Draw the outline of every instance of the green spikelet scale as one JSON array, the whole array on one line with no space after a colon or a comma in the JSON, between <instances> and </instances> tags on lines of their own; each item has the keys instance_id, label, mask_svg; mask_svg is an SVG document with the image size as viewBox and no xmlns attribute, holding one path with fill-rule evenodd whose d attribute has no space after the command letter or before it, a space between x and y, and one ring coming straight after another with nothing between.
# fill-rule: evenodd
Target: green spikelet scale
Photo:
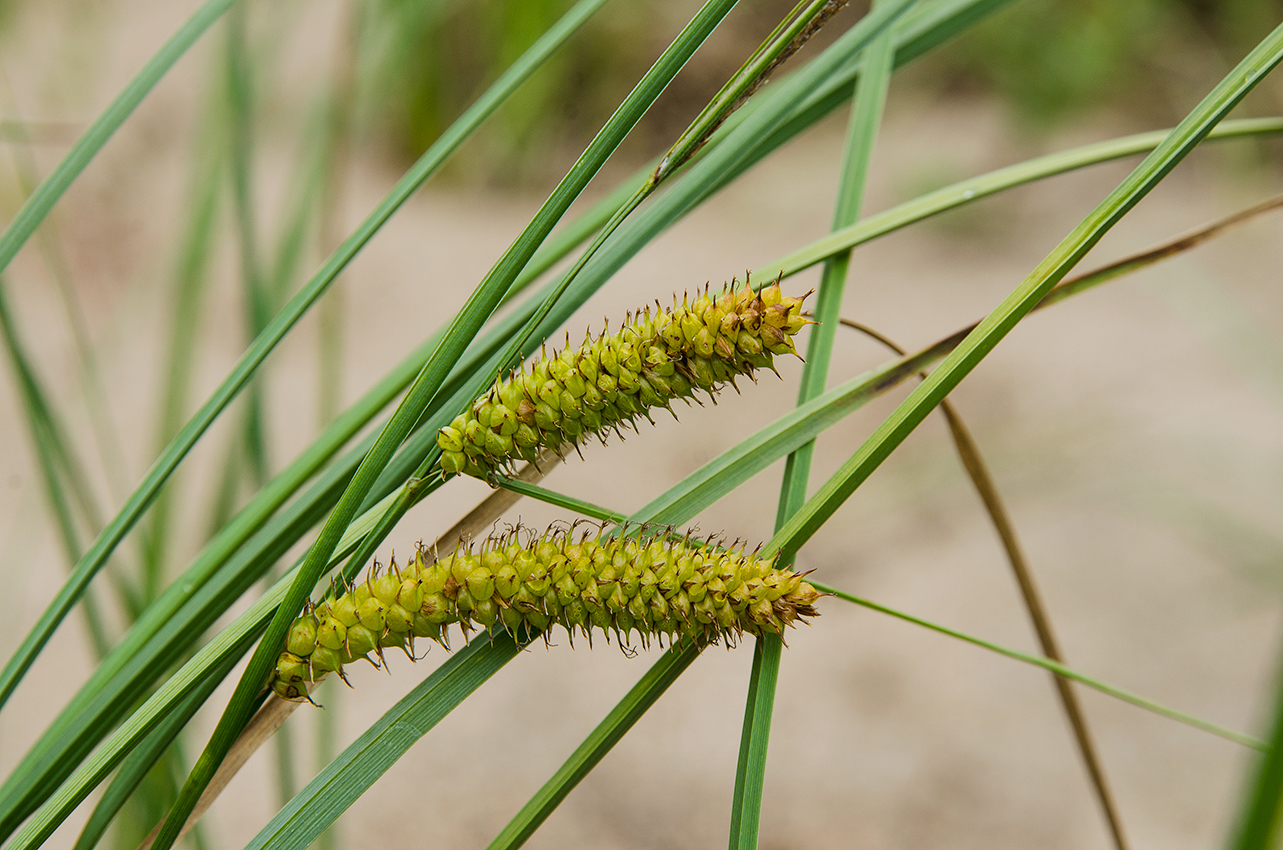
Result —
<instances>
[{"instance_id":1,"label":"green spikelet scale","mask_svg":"<svg viewBox=\"0 0 1283 850\"><path fill-rule=\"evenodd\" d=\"M819 616L813 604L821 595L799 574L739 548L716 548L711 541L672 538L671 530L632 526L620 536L607 536L599 525L575 535L575 527L555 526L541 535L519 527L485 541L476 552L471 544L437 559L421 548L407 566L372 571L366 581L326 599L292 623L269 687L284 699L305 699L310 685L329 671L344 677L344 665L373 654L382 662L384 650L399 646L413 659L414 638L427 638L448 647L448 626L456 623L463 631L500 625L519 633L548 635L552 625L563 626L572 640L577 630L591 639L594 628L615 635L621 646L630 647L635 632L641 643L690 640L698 644L735 644L741 635L780 634L799 620Z\"/></svg>"},{"instance_id":2,"label":"green spikelet scale","mask_svg":"<svg viewBox=\"0 0 1283 850\"><path fill-rule=\"evenodd\" d=\"M580 445L592 434L604 440L605 430L631 424L657 406L669 409L673 398L692 399L698 389L711 395L736 377L773 366L774 354L796 354L793 337L808 321L802 313L803 299L784 297L777 282L755 293L749 285L735 291L731 282L719 293L705 293L651 314L649 308L629 318L619 332L586 339L578 348L567 347L515 372L474 401L470 408L438 433L442 470L447 477L463 472L485 479L521 460L535 461L542 447L556 451L565 444Z\"/></svg>"}]
</instances>

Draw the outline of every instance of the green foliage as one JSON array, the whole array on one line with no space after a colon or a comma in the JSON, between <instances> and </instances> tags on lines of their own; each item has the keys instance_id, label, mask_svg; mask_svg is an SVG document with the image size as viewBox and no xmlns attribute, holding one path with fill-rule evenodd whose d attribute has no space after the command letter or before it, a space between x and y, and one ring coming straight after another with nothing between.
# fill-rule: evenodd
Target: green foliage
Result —
<instances>
[{"instance_id":1,"label":"green foliage","mask_svg":"<svg viewBox=\"0 0 1283 850\"><path fill-rule=\"evenodd\" d=\"M1200 91L1198 82L1208 73L1221 72L1255 44L1260 32L1277 22L1283 7L1277 0L1233 0L1229 3L1200 0L1163 0L1036 2L1019 2L968 34L934 69L949 88L979 88L997 92L1029 125L1046 128L1101 109L1124 109L1152 121L1168 121L1183 113L1180 104Z\"/></svg>"},{"instance_id":2,"label":"green foliage","mask_svg":"<svg viewBox=\"0 0 1283 850\"><path fill-rule=\"evenodd\" d=\"M1232 65L1283 12L1279 0L1132 0L1128 2L1023 0L977 26L926 63L929 72L911 75L915 86L948 94L964 91L997 94L1028 127L1046 129L1104 109L1121 109L1152 122L1170 122L1183 114L1180 104L1199 94L1199 81ZM549 25L567 6L566 0L504 0L480 5L452 0L377 0L365 9L367 111L386 128L398 149L408 157L423 149L464 108L472 95L510 63L520 47ZM522 98L501 110L493 127L453 173L459 178L497 184L547 180L566 149L589 137L611 106L611 94L644 70L647 48L659 40L662 20L682 13L677 0L664 0L642 9L623 5L609 10L550 64L549 72L530 83ZM689 105L708 94L690 80L677 80L675 90L658 105L651 137L676 131ZM740 11L725 37L735 39L735 50L748 50L753 31L746 20L781 16L789 7L780 0ZM696 79L725 73L717 56L695 58ZM1155 61L1165 51L1178 59Z\"/></svg>"},{"instance_id":3,"label":"green foliage","mask_svg":"<svg viewBox=\"0 0 1283 850\"><path fill-rule=\"evenodd\" d=\"M210 99L173 281L173 323L155 463L108 522L76 493L88 476L5 291L0 288L0 327L71 574L0 672L0 709L21 711L31 670L53 663L48 642L76 605L85 610L99 657L97 667L0 784L0 836L11 850L39 847L98 789L102 791L76 845L87 850L115 829L117 843L134 847L163 815L154 847L167 850L203 810L203 796L261 740L249 733L288 713L310 683L366 654L443 635L449 623L485 627L296 792L290 747L279 749L285 805L249 846L277 850L307 847L406 752L550 626L667 638L674 643L499 834L492 847L519 847L710 644L752 635L756 643L730 815L731 847L757 847L777 684L788 659L779 636L792 621L814 615L815 587L790 569L796 555L880 466L1029 313L1198 243L1192 238L1062 285L1080 259L1205 139L1246 139L1283 132L1282 120L1223 121L1283 58L1283 27L1266 34L1261 3L1186 7L1169 21L1157 3L1021 6L982 24L1005 0L878 0L862 17L821 0L780 9L735 55L674 129L661 123L668 152L647 167L574 216L568 213L664 95L715 42L736 0L710 0L672 25L661 16L609 37L635 9L596 20L605 0L476 4L377 0L354 15L324 117L304 133L291 211L267 239L257 189L264 74L253 52L254 7L209 0L163 47L39 185L0 236L0 272L21 273L11 262L135 108L228 9L217 96ZM772 364L809 320L778 285L700 296L522 369L634 255L756 164L841 107L851 110L830 233L764 266L759 282L823 265L796 408L741 439L625 519L648 529L632 537L621 514L537 485L539 470L514 468L627 418ZM416 349L275 472L269 454L268 360L391 217L477 134L470 156L496 179L541 168L582 131L592 138L543 202L457 310L429 310ZM1201 21L1246 56L1228 76L1196 74L1204 98L1171 130L1092 144L981 175L863 218L860 212L892 78L898 68L958 38L962 56L1044 117L1098 103L1113 79L1138 75L1128 63L1173 49L1184 21ZM979 198L1090 165L1143 152L1145 157L988 316L939 342L827 389L853 248ZM428 558L354 585L365 564L408 510L466 470L502 487L464 521L469 534L494 521L510 501L527 496L619 526L587 541L549 534L525 546L514 531L482 553ZM310 240L327 242L337 162L378 113L400 127L398 145L422 154L364 219L296 290L293 284ZM219 521L186 570L173 569L174 475L243 392L245 418L227 464L230 495L246 480L250 501ZM228 239L235 246L249 342L246 352L186 422L209 263ZM775 535L754 555L670 540L666 530L723 501L761 500L759 473L784 461ZM1040 658L829 588L836 597L1052 672L1148 710L1253 747L1261 743L1086 675L1057 658ZM934 366L814 493L810 487L812 442L839 421ZM1241 846L1261 846L1277 827L1279 711L1265 759L1245 796ZM189 767L181 744L200 708L222 712L198 759ZM122 625L100 617L91 581L110 569ZM129 535L141 536L135 576L113 571ZM1101 772L1091 765L1098 796L1113 811ZM234 226L223 230L217 216L226 196ZM223 684L235 687L225 707L211 696Z\"/></svg>"},{"instance_id":4,"label":"green foliage","mask_svg":"<svg viewBox=\"0 0 1283 850\"><path fill-rule=\"evenodd\" d=\"M802 298L784 297L777 284L754 291L748 282L737 291L729 284L720 292L699 294L651 314L649 308L630 318L618 332L587 340L579 347L544 353L538 363L513 375L480 397L437 436L445 474L464 472L484 478L520 460L537 462L540 450L559 451L564 444L577 446L593 435L605 442L606 428L636 427L639 416L649 419L655 407L671 411L674 400L690 402L700 390L711 398L728 383L763 369L774 369L774 355L796 354L792 338L807 322L802 313Z\"/></svg>"},{"instance_id":5,"label":"green foliage","mask_svg":"<svg viewBox=\"0 0 1283 850\"><path fill-rule=\"evenodd\" d=\"M482 88L509 66L527 45L567 11L568 0L503 0L481 4L444 0L376 0L363 6L361 87L366 94L360 106L366 120L381 124L401 155L411 157L435 140ZM551 59L545 72L527 81L522 96L502 108L476 147L468 152L453 173L459 176L483 175L485 183L503 184L556 177L548 161L590 137L613 106L616 93L645 70L650 49L662 36L641 8L618 4L589 26L585 34Z\"/></svg>"}]
</instances>

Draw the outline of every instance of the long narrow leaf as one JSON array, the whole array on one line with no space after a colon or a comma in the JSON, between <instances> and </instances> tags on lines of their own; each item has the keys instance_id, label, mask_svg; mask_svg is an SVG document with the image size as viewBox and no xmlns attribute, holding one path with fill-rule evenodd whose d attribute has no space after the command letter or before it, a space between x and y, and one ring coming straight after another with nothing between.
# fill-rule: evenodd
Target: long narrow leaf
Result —
<instances>
[{"instance_id":1,"label":"long narrow leaf","mask_svg":"<svg viewBox=\"0 0 1283 850\"><path fill-rule=\"evenodd\" d=\"M750 676L732 804L729 844L732 848L757 848L767 753L783 643L780 637L768 634L757 638ZM865 53L864 66L856 84L832 229L853 225L860 215L870 160L881 120L893 67L895 50L891 32L880 35ZM827 383L832 347L841 310L850 260L850 250L830 257L824 265L814 310L818 324L810 338L799 389L799 405L820 395ZM793 452L785 463L776 521L777 529L805 502L814 443L806 443ZM872 6L876 10L893 4L884 0Z\"/></svg>"},{"instance_id":2,"label":"long narrow leaf","mask_svg":"<svg viewBox=\"0 0 1283 850\"><path fill-rule=\"evenodd\" d=\"M254 702L284 640L287 627L319 578L340 538L370 488L444 382L451 369L536 250L581 191L684 64L734 4L735 0L709 0L638 83L525 229L474 291L364 460L309 551L287 595L250 660L228 706L157 837L155 850L169 850L204 788L252 712Z\"/></svg>"},{"instance_id":3,"label":"long narrow leaf","mask_svg":"<svg viewBox=\"0 0 1283 850\"><path fill-rule=\"evenodd\" d=\"M784 529L793 547L802 545L833 512L968 373L1129 210L1168 174L1283 57L1283 25L1262 41L1118 187L1039 265L1031 275L962 342L871 436L808 503L808 508L793 516Z\"/></svg>"},{"instance_id":4,"label":"long narrow leaf","mask_svg":"<svg viewBox=\"0 0 1283 850\"><path fill-rule=\"evenodd\" d=\"M0 674L0 705L6 699L93 575L154 499L161 486L216 417L241 390L265 358L327 288L341 270L396 211L482 121L605 0L583 0L521 57L420 159L376 209L323 266L311 281L282 309L241 358L226 379L165 450L134 493L81 560L71 580L61 590ZM7 833L4 822L0 821L0 835ZM0 250L0 268L5 255Z\"/></svg>"},{"instance_id":5,"label":"long narrow leaf","mask_svg":"<svg viewBox=\"0 0 1283 850\"><path fill-rule=\"evenodd\" d=\"M274 320L246 354L230 376L173 441L125 507L81 560L71 581L61 591L0 675L0 703L10 693L65 613L124 534L141 515L180 460L276 344L380 227L496 108L607 0L582 0L522 55L432 147L424 154L354 234L349 237L308 284ZM0 796L0 838L10 833L33 806L32 794L42 794L29 769L23 768L10 775ZM276 506L315 469L309 462L294 467L295 476L282 478L267 487L273 493L255 511L242 513L239 523L222 538L227 545L234 545L267 520L274 497ZM181 601L183 590L194 585L180 583L169 607L153 610L147 626L135 632L137 641L144 641L173 611L172 603ZM119 668L110 663L95 671L100 682ZM93 694L84 691L78 710L93 703ZM310 452L308 460L314 462L326 456L323 451ZM30 755L31 759L49 755L47 747ZM117 664L123 664L130 652L117 654ZM343 429L332 429L332 435L343 436ZM358 428L364 421L344 423ZM43 785L43 795L51 790Z\"/></svg>"},{"instance_id":6,"label":"long narrow leaf","mask_svg":"<svg viewBox=\"0 0 1283 850\"><path fill-rule=\"evenodd\" d=\"M1058 174L1152 151L1171 135L1172 130L1160 130L1113 139L1043 156L958 182L865 218L856 224L836 231L753 271L760 279L782 274L787 277L859 245L929 217L976 201L1002 191ZM1272 135L1283 133L1283 118L1260 118L1226 121L1215 127L1207 136L1207 140L1224 140L1254 135Z\"/></svg>"},{"instance_id":7,"label":"long narrow leaf","mask_svg":"<svg viewBox=\"0 0 1283 850\"><path fill-rule=\"evenodd\" d=\"M498 634L483 634L469 642L368 729L266 825L247 846L246 850L299 850L309 845L343 811L348 807L407 750L477 688L520 652L523 645L501 630Z\"/></svg>"},{"instance_id":8,"label":"long narrow leaf","mask_svg":"<svg viewBox=\"0 0 1283 850\"><path fill-rule=\"evenodd\" d=\"M146 64L102 114L89 127L58 165L28 198L10 223L0 235L0 272L6 268L70 185L75 181L115 132L169 69L232 4L235 0L207 0Z\"/></svg>"},{"instance_id":9,"label":"long narrow leaf","mask_svg":"<svg viewBox=\"0 0 1283 850\"><path fill-rule=\"evenodd\" d=\"M488 850L508 850L522 845L575 787L601 760L699 655L699 650L687 643L670 648L617 704L563 764L505 827L488 846Z\"/></svg>"},{"instance_id":10,"label":"long narrow leaf","mask_svg":"<svg viewBox=\"0 0 1283 850\"><path fill-rule=\"evenodd\" d=\"M5 846L7 850L23 850L39 846L132 749L190 693L216 674L223 664L237 660L253 646L284 597L298 568L296 564L246 611L207 643L117 728L102 743L91 755L77 762L71 775L18 830ZM373 525L387 504L378 504L363 514L349 529L337 548L333 566L352 550Z\"/></svg>"},{"instance_id":11,"label":"long narrow leaf","mask_svg":"<svg viewBox=\"0 0 1283 850\"><path fill-rule=\"evenodd\" d=\"M1262 758L1252 766L1252 778L1242 797L1242 808L1236 825L1233 846L1238 850L1270 850L1279 846L1279 839L1283 826L1283 664L1276 674L1273 714L1269 741Z\"/></svg>"},{"instance_id":12,"label":"long narrow leaf","mask_svg":"<svg viewBox=\"0 0 1283 850\"><path fill-rule=\"evenodd\" d=\"M1252 749L1263 750L1267 748L1264 742L1154 701L1085 674L1058 661L1029 654L928 621L818 582L812 582L816 588L849 602L865 607L1016 660L1042 668L1058 676L1076 681L1103 693L1151 712Z\"/></svg>"}]
</instances>

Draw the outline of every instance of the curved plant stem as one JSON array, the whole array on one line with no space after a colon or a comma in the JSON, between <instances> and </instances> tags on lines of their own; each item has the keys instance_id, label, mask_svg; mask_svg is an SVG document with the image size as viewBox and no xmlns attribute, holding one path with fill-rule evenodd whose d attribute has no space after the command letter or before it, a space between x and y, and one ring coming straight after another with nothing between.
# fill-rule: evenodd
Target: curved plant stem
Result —
<instances>
[{"instance_id":1,"label":"curved plant stem","mask_svg":"<svg viewBox=\"0 0 1283 850\"><path fill-rule=\"evenodd\" d=\"M802 546L840 505L870 476L936 406L1047 294L1100 239L1175 168L1210 132L1283 58L1283 26L1279 27L1246 56L1135 170L1086 217L1002 303L998 305L891 414L808 503L807 507L793 516L785 528L789 541Z\"/></svg>"},{"instance_id":2,"label":"curved plant stem","mask_svg":"<svg viewBox=\"0 0 1283 850\"><path fill-rule=\"evenodd\" d=\"M987 468L977 444L951 402L947 399L941 402L940 409L946 420L959 457L997 533L1012 570L1044 655L1060 664L1065 662L1052 628L1051 620L995 483ZM1108 786L1103 767L1081 706L1068 681L1053 674L1052 679L1116 848L1126 850L1127 846L1120 816ZM868 326L843 318L840 323L876 340L902 357L908 353L887 337Z\"/></svg>"},{"instance_id":3,"label":"curved plant stem","mask_svg":"<svg viewBox=\"0 0 1283 850\"><path fill-rule=\"evenodd\" d=\"M978 201L993 194L1040 179L1112 160L1151 152L1171 134L1172 130L1160 130L1094 143L1032 159L964 180L869 216L850 226L833 232L752 272L758 279L768 279L780 274L788 277L849 249L939 213ZM1222 122L1207 134L1206 141L1226 140L1251 135L1272 135L1283 133L1283 118L1244 119Z\"/></svg>"}]
</instances>

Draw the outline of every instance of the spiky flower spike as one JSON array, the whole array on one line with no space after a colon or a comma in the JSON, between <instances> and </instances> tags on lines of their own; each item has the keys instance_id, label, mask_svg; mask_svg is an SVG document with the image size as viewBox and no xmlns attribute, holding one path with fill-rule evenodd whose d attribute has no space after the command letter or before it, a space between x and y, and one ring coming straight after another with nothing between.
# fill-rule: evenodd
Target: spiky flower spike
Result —
<instances>
[{"instance_id":1,"label":"spiky flower spike","mask_svg":"<svg viewBox=\"0 0 1283 850\"><path fill-rule=\"evenodd\" d=\"M738 547L716 548L712 542L673 537L671 530L632 525L620 536L605 536L603 526L592 525L576 536L574 526L555 526L541 535L520 527L490 538L475 551L470 543L437 560L421 548L410 564L378 574L377 567L364 583L330 596L291 624L286 650L280 655L269 687L284 699L306 699L309 684L330 671L343 676L343 666L372 653L382 662L384 649L400 646L413 659L414 638L430 638L448 647L448 625L457 623L466 635L472 626L487 628L500 624L515 632L548 634L553 624L564 627L572 640L577 629L591 639L593 627L615 635L623 648L630 645L635 631L641 642L688 639L700 645L722 642L732 646L742 634L780 633L800 619L818 616L813 604L821 595L800 575Z\"/></svg>"},{"instance_id":2,"label":"spiky flower spike","mask_svg":"<svg viewBox=\"0 0 1283 850\"><path fill-rule=\"evenodd\" d=\"M687 297L670 309L646 310L628 319L620 332L587 339L578 349L566 348L521 369L474 401L470 409L438 432L442 471L448 477L462 471L484 479L522 459L534 461L541 447L555 450L567 443L577 446L593 434L604 440L605 429L634 424L634 418L656 407L669 408L673 398L693 399L696 389L712 394L734 378L762 368L773 368L774 354L796 354L792 337L807 323L800 298L783 297L777 281L755 293L749 285L733 291L734 280L719 293L705 291L691 302Z\"/></svg>"}]
</instances>

